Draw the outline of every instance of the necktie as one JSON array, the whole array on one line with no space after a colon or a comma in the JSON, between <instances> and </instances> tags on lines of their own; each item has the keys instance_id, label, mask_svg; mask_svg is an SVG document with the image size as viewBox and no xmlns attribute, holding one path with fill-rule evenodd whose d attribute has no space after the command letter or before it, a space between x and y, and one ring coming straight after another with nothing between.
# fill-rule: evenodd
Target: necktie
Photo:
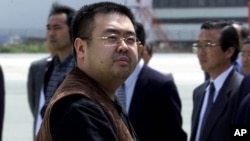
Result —
<instances>
[{"instance_id":1,"label":"necktie","mask_svg":"<svg viewBox=\"0 0 250 141\"><path fill-rule=\"evenodd\" d=\"M210 85L208 98L206 110L203 117L201 129L202 131L204 127L203 127L206 122L208 116L211 111L213 105L213 101L215 93L215 87L213 82L211 82Z\"/></svg>"},{"instance_id":2,"label":"necktie","mask_svg":"<svg viewBox=\"0 0 250 141\"><path fill-rule=\"evenodd\" d=\"M116 95L118 99L118 100L123 108L125 109L126 107L126 97L125 88L125 84L122 84L116 91Z\"/></svg>"}]
</instances>

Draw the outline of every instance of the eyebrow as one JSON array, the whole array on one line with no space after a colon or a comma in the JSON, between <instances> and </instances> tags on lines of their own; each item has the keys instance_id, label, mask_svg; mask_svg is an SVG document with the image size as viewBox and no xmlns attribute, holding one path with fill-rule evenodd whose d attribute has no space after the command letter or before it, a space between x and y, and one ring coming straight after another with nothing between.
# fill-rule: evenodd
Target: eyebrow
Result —
<instances>
[{"instance_id":1,"label":"eyebrow","mask_svg":"<svg viewBox=\"0 0 250 141\"><path fill-rule=\"evenodd\" d=\"M60 24L56 24L52 25L48 24L46 25L47 29L49 27L62 27L64 25Z\"/></svg>"},{"instance_id":2,"label":"eyebrow","mask_svg":"<svg viewBox=\"0 0 250 141\"><path fill-rule=\"evenodd\" d=\"M200 43L204 42L208 43L209 42L213 43L215 42L211 40L207 40L201 41L198 40L195 42Z\"/></svg>"},{"instance_id":3,"label":"eyebrow","mask_svg":"<svg viewBox=\"0 0 250 141\"><path fill-rule=\"evenodd\" d=\"M131 31L125 31L124 33L119 30L110 28L106 29L103 33L104 34L125 34L127 36L132 36L130 35L136 36L135 32Z\"/></svg>"}]
</instances>

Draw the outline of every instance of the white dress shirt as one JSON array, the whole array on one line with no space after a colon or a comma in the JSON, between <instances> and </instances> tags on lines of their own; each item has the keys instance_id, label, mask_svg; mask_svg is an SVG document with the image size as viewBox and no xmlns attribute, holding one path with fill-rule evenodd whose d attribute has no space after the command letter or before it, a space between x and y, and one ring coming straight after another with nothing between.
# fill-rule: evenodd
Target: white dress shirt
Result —
<instances>
[{"instance_id":1,"label":"white dress shirt","mask_svg":"<svg viewBox=\"0 0 250 141\"><path fill-rule=\"evenodd\" d=\"M133 95L136 82L142 68L144 64L144 63L143 59L141 59L138 64L137 64L135 69L126 80L125 83L126 99L126 106L125 110L128 112L130 105L131 100Z\"/></svg>"},{"instance_id":2,"label":"white dress shirt","mask_svg":"<svg viewBox=\"0 0 250 141\"><path fill-rule=\"evenodd\" d=\"M40 98L39 105L38 114L37 112L36 119L37 117L35 128L35 135L37 135L41 125L42 121L42 117L40 113L42 108L43 108L43 107L45 103L45 98L43 90L43 86L40 93Z\"/></svg>"}]
</instances>

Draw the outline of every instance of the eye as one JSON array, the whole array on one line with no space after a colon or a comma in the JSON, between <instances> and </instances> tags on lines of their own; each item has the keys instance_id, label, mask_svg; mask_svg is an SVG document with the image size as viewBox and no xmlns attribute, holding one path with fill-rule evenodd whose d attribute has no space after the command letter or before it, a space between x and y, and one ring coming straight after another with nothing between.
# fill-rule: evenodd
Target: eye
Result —
<instances>
[{"instance_id":1,"label":"eye","mask_svg":"<svg viewBox=\"0 0 250 141\"><path fill-rule=\"evenodd\" d=\"M211 43L209 42L207 43L205 43L204 46L207 47L211 47Z\"/></svg>"},{"instance_id":2,"label":"eye","mask_svg":"<svg viewBox=\"0 0 250 141\"><path fill-rule=\"evenodd\" d=\"M126 43L130 45L136 44L135 43L136 41L136 37L131 36L127 38L126 39Z\"/></svg>"},{"instance_id":3,"label":"eye","mask_svg":"<svg viewBox=\"0 0 250 141\"><path fill-rule=\"evenodd\" d=\"M118 38L119 37L115 35L111 35L107 37L107 41L110 43L114 43L117 42Z\"/></svg>"}]
</instances>

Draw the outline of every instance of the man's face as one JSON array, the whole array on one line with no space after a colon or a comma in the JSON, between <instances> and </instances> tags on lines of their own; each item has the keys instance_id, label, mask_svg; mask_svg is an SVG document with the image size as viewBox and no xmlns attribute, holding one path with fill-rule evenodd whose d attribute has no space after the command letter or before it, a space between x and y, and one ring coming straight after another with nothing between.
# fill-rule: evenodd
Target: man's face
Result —
<instances>
[{"instance_id":1,"label":"man's face","mask_svg":"<svg viewBox=\"0 0 250 141\"><path fill-rule=\"evenodd\" d=\"M50 16L48 20L47 27L46 37L47 39L47 43L49 47L50 48L55 50L59 50L70 47L71 45L69 32L69 28L66 22L67 20L67 15L63 13L59 14L55 14Z\"/></svg>"},{"instance_id":2,"label":"man's face","mask_svg":"<svg viewBox=\"0 0 250 141\"><path fill-rule=\"evenodd\" d=\"M94 19L94 28L91 37L92 39L85 49L84 54L84 64L83 66L84 70L89 71L90 74L95 77L101 81L107 81L107 80L111 81L115 79L125 80L130 74L134 69L138 61L138 48L142 49L135 44L137 43L131 45L133 42L132 38L126 41L121 39L122 38L128 39L129 37L135 37L135 32L134 27L132 23L128 17L123 15L117 14L97 14ZM104 38L113 37L110 39L118 39L116 43L112 43ZM78 61L81 65L83 64Z\"/></svg>"},{"instance_id":3,"label":"man's face","mask_svg":"<svg viewBox=\"0 0 250 141\"><path fill-rule=\"evenodd\" d=\"M199 48L197 54L202 70L203 70L209 73L220 73L224 67L224 63L226 60L225 52L223 52L221 48L219 43L220 35L221 34L219 30L213 29L207 30L209 29L202 29L199 34L197 43Z\"/></svg>"},{"instance_id":4,"label":"man's face","mask_svg":"<svg viewBox=\"0 0 250 141\"><path fill-rule=\"evenodd\" d=\"M242 70L244 74L250 74L250 44L248 43L249 44L244 44L241 51L242 65Z\"/></svg>"}]
</instances>

